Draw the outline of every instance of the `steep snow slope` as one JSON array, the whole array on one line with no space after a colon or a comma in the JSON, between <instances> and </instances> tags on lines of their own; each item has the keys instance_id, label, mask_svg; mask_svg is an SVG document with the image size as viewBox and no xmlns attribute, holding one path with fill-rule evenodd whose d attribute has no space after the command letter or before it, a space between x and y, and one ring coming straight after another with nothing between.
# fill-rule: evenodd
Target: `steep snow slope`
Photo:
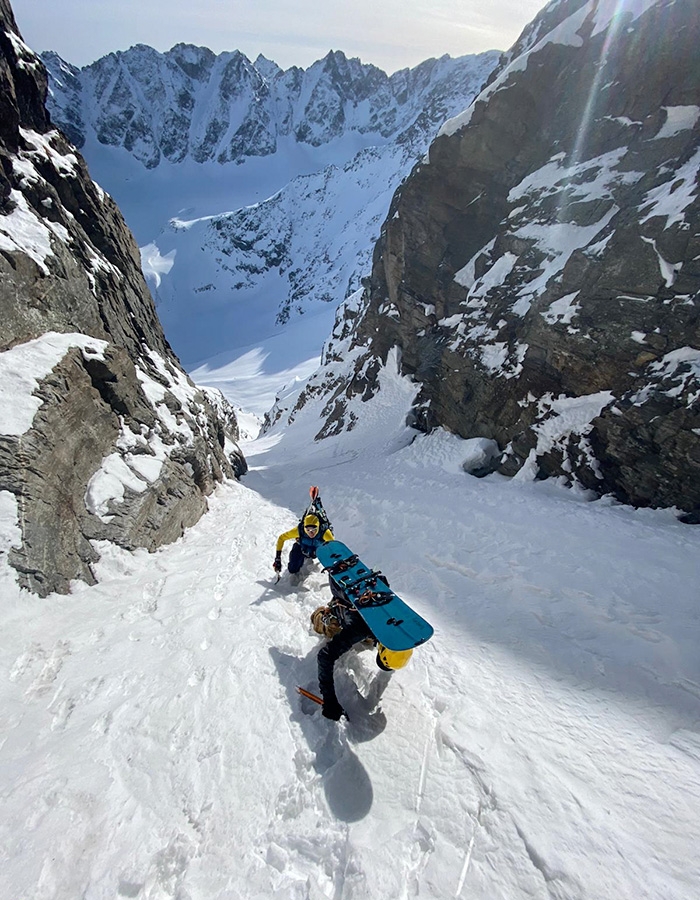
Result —
<instances>
[{"instance_id":1,"label":"steep snow slope","mask_svg":"<svg viewBox=\"0 0 700 900\"><path fill-rule=\"evenodd\" d=\"M445 433L419 437L402 424L416 387L385 369L380 390L355 430L314 445L311 436L322 422L312 403L299 412L294 430L274 432L244 448L252 469L242 482L218 488L211 513L175 545L155 553L104 555L99 585L27 605L4 569L0 697L4 720L0 759L5 859L0 875L2 896L177 898L285 898L447 897L597 900L601 897L694 900L700 890L697 856L700 771L697 587L700 532L680 525L670 514L635 511L543 484L468 477L460 468L473 446ZM318 638L309 631L309 613L330 596L324 576L314 567L300 589L271 581L275 536L293 524L310 483L319 483L338 536L388 575L394 588L435 624L436 634L403 671L385 679L369 652L351 653L338 665L337 688L351 720L332 725L299 699L295 685L314 686ZM1 512L3 547L13 540L11 521Z\"/></svg>"}]
</instances>

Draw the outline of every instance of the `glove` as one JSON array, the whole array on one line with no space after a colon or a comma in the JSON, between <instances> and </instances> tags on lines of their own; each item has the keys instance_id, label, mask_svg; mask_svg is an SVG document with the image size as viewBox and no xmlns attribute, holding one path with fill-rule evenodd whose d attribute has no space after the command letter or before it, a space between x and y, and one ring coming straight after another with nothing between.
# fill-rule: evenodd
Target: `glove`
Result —
<instances>
[{"instance_id":1,"label":"glove","mask_svg":"<svg viewBox=\"0 0 700 900\"><path fill-rule=\"evenodd\" d=\"M346 713L335 697L324 701L322 709L322 715L326 718L337 721Z\"/></svg>"},{"instance_id":2,"label":"glove","mask_svg":"<svg viewBox=\"0 0 700 900\"><path fill-rule=\"evenodd\" d=\"M277 552L273 564L273 568L276 572L280 572L282 567L281 560L281 552Z\"/></svg>"}]
</instances>

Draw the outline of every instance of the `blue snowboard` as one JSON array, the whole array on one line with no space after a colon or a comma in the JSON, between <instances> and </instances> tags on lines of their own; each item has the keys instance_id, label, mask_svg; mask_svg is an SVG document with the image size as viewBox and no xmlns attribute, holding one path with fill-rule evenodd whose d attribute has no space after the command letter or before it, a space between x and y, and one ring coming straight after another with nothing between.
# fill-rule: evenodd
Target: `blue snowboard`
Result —
<instances>
[{"instance_id":1,"label":"blue snowboard","mask_svg":"<svg viewBox=\"0 0 700 900\"><path fill-rule=\"evenodd\" d=\"M377 640L391 651L407 650L426 642L433 634L433 627L398 597L382 579L381 575L367 568L347 546L338 541L330 541L317 548L317 559L360 614Z\"/></svg>"}]
</instances>

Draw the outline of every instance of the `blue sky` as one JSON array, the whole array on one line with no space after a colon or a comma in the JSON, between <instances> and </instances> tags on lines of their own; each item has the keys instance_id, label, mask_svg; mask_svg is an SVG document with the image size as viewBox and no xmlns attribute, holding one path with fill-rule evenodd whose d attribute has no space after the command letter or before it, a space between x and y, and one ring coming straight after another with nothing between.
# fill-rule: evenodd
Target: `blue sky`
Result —
<instances>
[{"instance_id":1,"label":"blue sky","mask_svg":"<svg viewBox=\"0 0 700 900\"><path fill-rule=\"evenodd\" d=\"M544 4L544 0L464 0L460 2L440 0L298 0L292 3L281 0L156 0L36 0L11 0L18 26L26 42L37 51L53 49L69 62L81 67L110 52L143 43L163 52L180 41L206 46L216 52L239 49L253 60L259 52L286 68L293 65L306 67L333 49L375 64L389 73L445 53L456 56L492 49L506 50Z\"/></svg>"}]
</instances>

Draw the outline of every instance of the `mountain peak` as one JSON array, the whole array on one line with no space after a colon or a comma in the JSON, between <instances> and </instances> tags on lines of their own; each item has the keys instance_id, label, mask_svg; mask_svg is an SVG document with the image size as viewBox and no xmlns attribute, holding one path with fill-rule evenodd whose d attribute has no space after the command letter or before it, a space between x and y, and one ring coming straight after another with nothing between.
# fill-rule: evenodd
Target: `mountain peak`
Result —
<instances>
[{"instance_id":1,"label":"mountain peak","mask_svg":"<svg viewBox=\"0 0 700 900\"><path fill-rule=\"evenodd\" d=\"M405 107L407 115L413 115L413 105L407 104L406 84L395 92L391 86L397 83L376 67L334 49L305 70L294 68L284 71L273 61L259 55L254 64L238 49L217 55L205 48L181 42L163 54L141 44L103 58L79 71L69 68L56 54L46 53L43 58L51 79L50 111L53 117L80 147L92 133L102 145L125 148L147 168L154 168L164 160L177 163L189 158L201 163L210 161L227 162L275 154L281 140L291 136L298 142L318 146L336 139L344 133L374 131L387 136L409 126L405 116L397 115L397 106ZM417 103L430 84L433 66L415 68L419 75L412 87ZM449 91L459 97L462 74L475 68L467 56L463 63L453 66L457 81ZM444 72L435 76L436 84L449 76L450 58L443 57ZM354 114L352 109L368 102L365 112ZM66 73L76 76L67 84Z\"/></svg>"}]
</instances>

